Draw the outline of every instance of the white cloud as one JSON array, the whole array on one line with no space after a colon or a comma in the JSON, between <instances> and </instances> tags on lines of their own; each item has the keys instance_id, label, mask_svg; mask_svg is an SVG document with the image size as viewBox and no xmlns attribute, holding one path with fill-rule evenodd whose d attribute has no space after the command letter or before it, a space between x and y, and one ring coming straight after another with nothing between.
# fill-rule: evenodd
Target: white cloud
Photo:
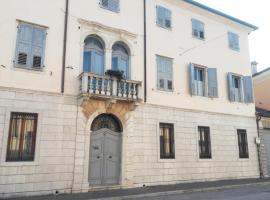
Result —
<instances>
[{"instance_id":1,"label":"white cloud","mask_svg":"<svg viewBox=\"0 0 270 200\"><path fill-rule=\"evenodd\" d=\"M251 61L256 60L259 64L259 71L265 68L270 67L270 28L269 21L270 17L269 6L269 2L265 0L196 0L196 1L235 17L255 25L259 27L259 29L251 33L249 38L250 44L250 56Z\"/></svg>"}]
</instances>

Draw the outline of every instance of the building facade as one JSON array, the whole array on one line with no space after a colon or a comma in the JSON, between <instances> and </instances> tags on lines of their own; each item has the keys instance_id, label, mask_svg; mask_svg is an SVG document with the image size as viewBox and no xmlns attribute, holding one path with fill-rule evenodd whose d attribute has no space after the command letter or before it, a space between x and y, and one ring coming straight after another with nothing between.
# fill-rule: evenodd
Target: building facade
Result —
<instances>
[{"instance_id":1,"label":"building facade","mask_svg":"<svg viewBox=\"0 0 270 200\"><path fill-rule=\"evenodd\" d=\"M257 116L258 124L259 131L261 140L261 158L262 170L265 175L265 176L269 176L270 172L270 107L269 94L265 92L270 83L270 68L268 68L260 72L257 72L253 74L254 89Z\"/></svg>"},{"instance_id":2,"label":"building facade","mask_svg":"<svg viewBox=\"0 0 270 200\"><path fill-rule=\"evenodd\" d=\"M0 148L0 196L38 195L54 193L85 192L92 190L106 188L126 188L187 182L258 177L260 173L255 139L257 135L248 44L248 35L257 27L190 0L135 0L131 1L117 0L46 1L36 0L19 1L12 0L1 5L0 52Z\"/></svg>"}]
</instances>

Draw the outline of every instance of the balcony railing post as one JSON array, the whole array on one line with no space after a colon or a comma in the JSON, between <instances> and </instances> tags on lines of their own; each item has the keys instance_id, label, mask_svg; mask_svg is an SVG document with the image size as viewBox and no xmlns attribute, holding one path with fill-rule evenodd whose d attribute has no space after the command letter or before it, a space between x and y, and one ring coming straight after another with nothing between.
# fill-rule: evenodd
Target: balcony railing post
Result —
<instances>
[{"instance_id":1,"label":"balcony railing post","mask_svg":"<svg viewBox=\"0 0 270 200\"><path fill-rule=\"evenodd\" d=\"M118 92L118 80L114 78L113 80L112 78L112 96L118 96L119 95Z\"/></svg>"},{"instance_id":2,"label":"balcony railing post","mask_svg":"<svg viewBox=\"0 0 270 200\"><path fill-rule=\"evenodd\" d=\"M82 88L82 93L87 93L88 91L88 74L86 73L84 73L82 77L82 86L81 90Z\"/></svg>"}]
</instances>

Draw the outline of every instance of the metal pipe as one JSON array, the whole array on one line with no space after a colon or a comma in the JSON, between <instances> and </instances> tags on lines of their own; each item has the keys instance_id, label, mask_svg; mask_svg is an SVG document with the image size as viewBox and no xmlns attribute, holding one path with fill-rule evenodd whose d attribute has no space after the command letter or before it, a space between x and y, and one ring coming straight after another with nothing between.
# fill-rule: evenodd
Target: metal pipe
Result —
<instances>
[{"instance_id":1,"label":"metal pipe","mask_svg":"<svg viewBox=\"0 0 270 200\"><path fill-rule=\"evenodd\" d=\"M64 32L63 47L62 64L62 68L61 85L61 93L64 93L65 87L65 74L66 58L67 41L67 33L68 23L69 7L69 0L66 0L65 14L64 25Z\"/></svg>"},{"instance_id":2,"label":"metal pipe","mask_svg":"<svg viewBox=\"0 0 270 200\"><path fill-rule=\"evenodd\" d=\"M144 0L144 101L146 104L147 100L147 59L146 61L147 57L146 58L147 51L147 38L146 33L147 35L146 24L146 0Z\"/></svg>"},{"instance_id":3,"label":"metal pipe","mask_svg":"<svg viewBox=\"0 0 270 200\"><path fill-rule=\"evenodd\" d=\"M264 178L262 166L261 157L261 153L260 144L257 144L257 148L258 160L259 167L260 179ZM255 113L256 119L257 130L258 138L260 138L259 122L261 119L260 113L258 112Z\"/></svg>"}]
</instances>

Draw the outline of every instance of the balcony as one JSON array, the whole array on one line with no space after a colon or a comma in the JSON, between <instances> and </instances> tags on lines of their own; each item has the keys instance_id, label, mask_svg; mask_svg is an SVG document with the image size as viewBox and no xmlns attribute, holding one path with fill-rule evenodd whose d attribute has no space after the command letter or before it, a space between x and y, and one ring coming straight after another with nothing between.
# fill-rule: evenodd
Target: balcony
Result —
<instances>
[{"instance_id":1,"label":"balcony","mask_svg":"<svg viewBox=\"0 0 270 200\"><path fill-rule=\"evenodd\" d=\"M119 80L116 78L104 75L98 75L90 73L83 73L79 76L80 82L80 97L83 98L85 97L88 98L108 100L114 100L130 102L138 102L141 100L140 97L141 85L142 85L140 81L126 80Z\"/></svg>"}]
</instances>

